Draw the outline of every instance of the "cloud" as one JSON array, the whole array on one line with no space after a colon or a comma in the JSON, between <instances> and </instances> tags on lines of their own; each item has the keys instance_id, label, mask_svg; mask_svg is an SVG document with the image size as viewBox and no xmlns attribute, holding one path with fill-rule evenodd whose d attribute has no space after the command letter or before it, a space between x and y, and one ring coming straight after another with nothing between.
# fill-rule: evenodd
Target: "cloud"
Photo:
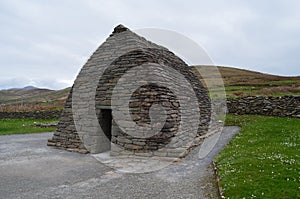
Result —
<instances>
[{"instance_id":1,"label":"cloud","mask_svg":"<svg viewBox=\"0 0 300 199\"><path fill-rule=\"evenodd\" d=\"M195 41L205 49L216 64L240 67L269 73L285 75L300 75L299 59L300 55L300 42L299 38L300 32L300 2L295 0L288 1L276 0L271 3L256 0L250 1L219 0L215 1L193 1L183 2L178 0L168 1L161 1L157 0L145 2L134 0L123 1L119 0L109 1L84 0L78 1L62 1L56 0L44 2L33 0L26 1L4 0L0 2L0 23L1 27L0 36L0 81L4 82L8 79L20 78L20 83L24 80L33 79L41 85L44 78L50 81L47 85L56 87L63 84L50 84L50 82L73 81L86 60L105 39L117 24L122 23L132 29L149 28L157 28L173 30L183 34Z\"/></svg>"},{"instance_id":2,"label":"cloud","mask_svg":"<svg viewBox=\"0 0 300 199\"><path fill-rule=\"evenodd\" d=\"M26 86L33 86L41 88L50 88L56 90L58 90L62 88L70 87L73 83L73 81L71 80L65 80L45 79L30 79L22 77L18 77L16 78L12 78L4 79L0 80L0 87L1 89L18 88L22 88Z\"/></svg>"}]
</instances>

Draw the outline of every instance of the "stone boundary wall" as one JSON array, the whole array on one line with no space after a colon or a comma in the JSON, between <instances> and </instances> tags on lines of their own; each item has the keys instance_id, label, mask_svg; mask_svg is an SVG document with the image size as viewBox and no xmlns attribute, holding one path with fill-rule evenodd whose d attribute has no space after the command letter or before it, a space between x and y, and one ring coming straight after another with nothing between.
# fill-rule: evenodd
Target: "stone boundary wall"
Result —
<instances>
[{"instance_id":1,"label":"stone boundary wall","mask_svg":"<svg viewBox=\"0 0 300 199\"><path fill-rule=\"evenodd\" d=\"M23 112L0 112L0 119L59 119L61 115L62 111L63 110L53 110L51 111L41 111Z\"/></svg>"},{"instance_id":2,"label":"stone boundary wall","mask_svg":"<svg viewBox=\"0 0 300 199\"><path fill-rule=\"evenodd\" d=\"M287 117L300 118L300 96L294 96L274 97L270 97L259 96L255 97L247 97L235 99L227 99L227 107L228 113L236 114L238 115L251 114L271 116Z\"/></svg>"},{"instance_id":3,"label":"stone boundary wall","mask_svg":"<svg viewBox=\"0 0 300 199\"><path fill-rule=\"evenodd\" d=\"M237 114L237 115L252 114L272 116L291 117L300 118L300 96L271 97L258 96L256 97L247 97L235 99L227 99L227 107L228 113ZM30 119L59 119L61 116L62 110L54 110L52 111L46 111L24 112L0 112L0 119L21 119L25 118Z\"/></svg>"}]
</instances>

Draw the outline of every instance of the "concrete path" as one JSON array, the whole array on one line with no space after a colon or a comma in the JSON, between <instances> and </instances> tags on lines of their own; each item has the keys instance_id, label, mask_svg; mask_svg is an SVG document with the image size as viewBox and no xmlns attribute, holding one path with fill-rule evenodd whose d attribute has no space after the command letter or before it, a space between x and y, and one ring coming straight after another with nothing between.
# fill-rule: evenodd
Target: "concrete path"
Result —
<instances>
[{"instance_id":1,"label":"concrete path","mask_svg":"<svg viewBox=\"0 0 300 199\"><path fill-rule=\"evenodd\" d=\"M86 198L176 198L216 198L218 195L214 182L213 169L210 164L215 156L229 141L239 131L239 127L225 127L217 144L211 153L204 159L199 160L198 156L199 148L195 148L186 158L167 167L160 170L148 173L133 174L119 172L99 162L91 155L83 155L53 148L46 146L47 140L53 135L49 133L22 135L0 136L0 198Z\"/></svg>"}]
</instances>

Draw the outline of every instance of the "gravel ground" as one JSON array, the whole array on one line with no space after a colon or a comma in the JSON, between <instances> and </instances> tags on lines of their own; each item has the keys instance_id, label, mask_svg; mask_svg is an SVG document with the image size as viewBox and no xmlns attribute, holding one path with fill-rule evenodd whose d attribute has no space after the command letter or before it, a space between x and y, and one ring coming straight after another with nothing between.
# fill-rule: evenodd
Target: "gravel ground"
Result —
<instances>
[{"instance_id":1,"label":"gravel ground","mask_svg":"<svg viewBox=\"0 0 300 199\"><path fill-rule=\"evenodd\" d=\"M97 161L93 156L74 153L61 150L46 146L47 139L51 137L53 133L1 136L0 143L0 198L6 199L11 198L218 198L218 193L214 182L213 169L211 166L211 162L216 154L224 147L239 130L239 127L225 127L218 142L211 153L207 157L203 159L198 158L199 147L194 149L187 157L160 170L147 173L136 174L119 172Z\"/></svg>"}]
</instances>

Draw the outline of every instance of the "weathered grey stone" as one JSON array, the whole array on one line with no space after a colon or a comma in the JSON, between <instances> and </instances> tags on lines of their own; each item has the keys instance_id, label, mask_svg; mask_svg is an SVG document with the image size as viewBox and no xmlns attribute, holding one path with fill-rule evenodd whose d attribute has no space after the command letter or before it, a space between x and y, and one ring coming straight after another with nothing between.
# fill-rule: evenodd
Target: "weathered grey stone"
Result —
<instances>
[{"instance_id":1,"label":"weathered grey stone","mask_svg":"<svg viewBox=\"0 0 300 199\"><path fill-rule=\"evenodd\" d=\"M95 153L107 150L107 146L100 147L107 144L106 140L110 139L113 144L118 145L118 147L111 146L111 155L123 154L135 152L135 154L143 155L150 154L161 156L178 157L188 151L187 143L206 133L211 115L211 106L207 91L188 65L174 54L165 48L148 41L132 32L127 28L121 25L116 27L111 35L94 53L89 59L80 72L67 99L55 136L49 142L53 147L54 143L70 151ZM118 120L119 127L107 109L111 109L112 93L117 92L120 99L126 100L125 94L130 92L135 83L130 81L133 77L139 77L144 85L133 92L128 104L132 122L125 118ZM160 132L149 137L136 137L126 133L136 127L159 126L159 122L153 123L155 116L150 116L150 111L154 111L153 107L158 104L163 108L166 114L166 120ZM196 114L196 109L191 103L195 101L201 111L199 119L189 120L184 129L179 128L183 121ZM140 71L129 72L139 66L147 67L151 70L145 75ZM114 108L121 110L126 110L121 103L116 103ZM197 127L196 135L188 133L195 127ZM181 112L181 102L186 105L184 112ZM167 146L168 151L155 152ZM180 83L182 79L190 84L185 85ZM116 88L117 82L124 82L121 86ZM195 98L189 96L189 92L194 92ZM149 84L148 76L154 77ZM98 121L92 120L96 114ZM108 128L108 124L112 129L108 134ZM135 132L140 136L145 132ZM171 68L173 72L165 69L166 67ZM178 149L182 144L185 148ZM102 70L101 76L97 75ZM74 107L74 99L77 99ZM99 124L103 132L99 130Z\"/></svg>"},{"instance_id":2,"label":"weathered grey stone","mask_svg":"<svg viewBox=\"0 0 300 199\"><path fill-rule=\"evenodd\" d=\"M56 119L60 118L62 111L60 110L55 110L51 111L38 111L20 112L0 112L0 119L25 119L23 118L30 119Z\"/></svg>"},{"instance_id":3,"label":"weathered grey stone","mask_svg":"<svg viewBox=\"0 0 300 199\"><path fill-rule=\"evenodd\" d=\"M239 115L248 114L254 114L270 116L289 117L293 117L297 118L298 117L296 116L300 114L300 96L293 96L275 97L271 97L259 96L255 97L251 96L252 97L247 97L235 99L228 99L227 104L228 112L231 113Z\"/></svg>"}]
</instances>

